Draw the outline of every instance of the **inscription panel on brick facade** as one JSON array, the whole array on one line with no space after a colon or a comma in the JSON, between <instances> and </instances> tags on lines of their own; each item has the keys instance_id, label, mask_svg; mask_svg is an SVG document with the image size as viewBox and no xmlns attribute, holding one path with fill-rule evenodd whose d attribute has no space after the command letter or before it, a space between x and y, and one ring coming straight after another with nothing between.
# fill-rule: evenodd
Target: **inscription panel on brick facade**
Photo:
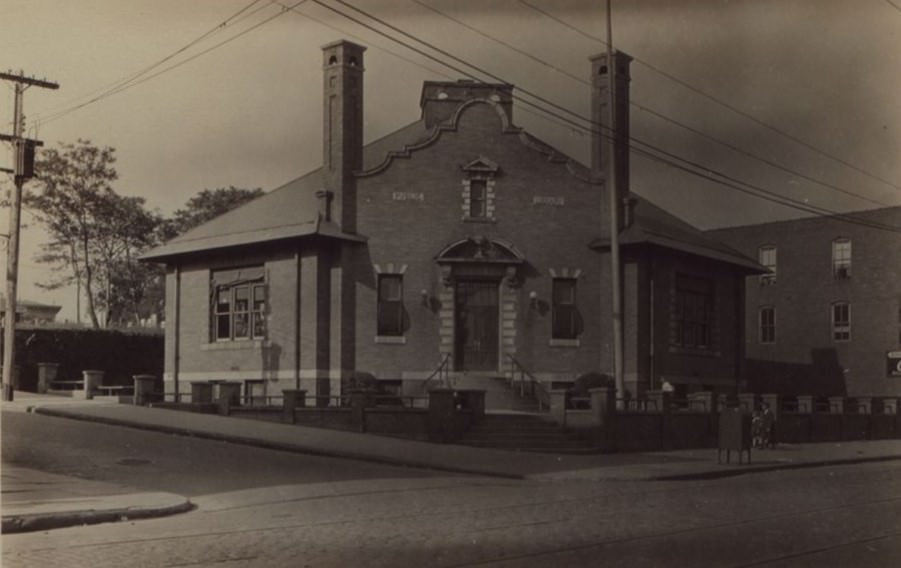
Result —
<instances>
[{"instance_id":1,"label":"inscription panel on brick facade","mask_svg":"<svg viewBox=\"0 0 901 568\"><path fill-rule=\"evenodd\" d=\"M392 192L392 201L413 201L424 202L424 193L422 192L394 191L396 192Z\"/></svg>"},{"instance_id":2,"label":"inscription panel on brick facade","mask_svg":"<svg viewBox=\"0 0 901 568\"><path fill-rule=\"evenodd\" d=\"M565 205L565 198L561 196L533 196L532 203L533 206L539 205L560 207Z\"/></svg>"}]
</instances>

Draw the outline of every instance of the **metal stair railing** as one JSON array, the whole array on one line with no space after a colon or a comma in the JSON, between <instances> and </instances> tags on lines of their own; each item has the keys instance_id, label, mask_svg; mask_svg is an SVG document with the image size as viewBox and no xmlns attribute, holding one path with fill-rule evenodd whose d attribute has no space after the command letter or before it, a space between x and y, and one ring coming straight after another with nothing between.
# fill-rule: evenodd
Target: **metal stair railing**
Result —
<instances>
[{"instance_id":1,"label":"metal stair railing","mask_svg":"<svg viewBox=\"0 0 901 568\"><path fill-rule=\"evenodd\" d=\"M520 397L525 397L527 390L530 395L534 397L538 404L538 408L539 412L550 409L550 396L546 387L539 381L511 354L505 354L511 365L510 385L515 389L518 381ZM528 390L526 387L527 380L528 378ZM517 374L519 379L517 382Z\"/></svg>"},{"instance_id":2,"label":"metal stair railing","mask_svg":"<svg viewBox=\"0 0 901 568\"><path fill-rule=\"evenodd\" d=\"M424 392L428 392L428 387L430 382L437 377L442 383L447 384L447 379L449 375L449 370L448 370L451 353L446 353L437 367L427 378L422 385L422 389Z\"/></svg>"}]
</instances>

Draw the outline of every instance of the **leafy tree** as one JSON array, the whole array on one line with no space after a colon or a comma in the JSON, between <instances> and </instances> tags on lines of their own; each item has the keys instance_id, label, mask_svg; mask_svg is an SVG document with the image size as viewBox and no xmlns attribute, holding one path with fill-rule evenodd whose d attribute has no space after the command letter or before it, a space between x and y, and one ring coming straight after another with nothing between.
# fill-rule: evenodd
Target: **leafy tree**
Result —
<instances>
[{"instance_id":1,"label":"leafy tree","mask_svg":"<svg viewBox=\"0 0 901 568\"><path fill-rule=\"evenodd\" d=\"M98 312L105 311L105 325L110 325L116 305L115 298L123 295L113 287L122 278L117 272L134 263L137 254L153 244L161 219L157 215L144 210L144 198L119 196L111 186L118 176L114 167L116 150L109 147L99 148L80 138L76 144L61 144L59 149L43 149L36 165L36 179L40 189L26 193L24 201L50 234L50 241L42 245L42 254L37 257L37 261L53 265L57 277L42 286L52 289L75 283L83 290L87 303L86 310L94 328L102 327Z\"/></svg>"},{"instance_id":2,"label":"leafy tree","mask_svg":"<svg viewBox=\"0 0 901 568\"><path fill-rule=\"evenodd\" d=\"M170 239L204 223L252 200L264 194L262 188L250 189L238 188L231 186L227 188L218 188L213 190L205 189L187 201L184 208L175 211L173 218L167 221L164 231L166 240Z\"/></svg>"}]
</instances>

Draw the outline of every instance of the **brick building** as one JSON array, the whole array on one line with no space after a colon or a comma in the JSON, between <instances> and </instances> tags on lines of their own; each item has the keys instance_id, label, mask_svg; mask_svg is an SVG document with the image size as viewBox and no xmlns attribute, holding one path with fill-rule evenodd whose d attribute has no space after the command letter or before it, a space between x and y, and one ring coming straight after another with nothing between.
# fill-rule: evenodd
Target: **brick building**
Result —
<instances>
[{"instance_id":1,"label":"brick building","mask_svg":"<svg viewBox=\"0 0 901 568\"><path fill-rule=\"evenodd\" d=\"M363 146L363 47L343 41L323 46L323 166L150 252L145 258L167 265L166 388L186 391L190 382L220 379L245 381L247 392L279 393L282 388L302 388L319 395L340 393L342 379L359 370L397 383L409 394L421 394L424 381L446 360L451 372L502 376L518 363L541 382L569 381L590 370L612 373L609 233L603 172L611 162L616 163L623 245L625 387L632 395L658 386L664 376L680 389L734 389L741 361L744 275L759 272L758 264L628 191L628 125L629 57L616 53L616 108L607 105L608 71L605 54L591 58L593 117L604 129L616 121L620 145L612 153L599 133L592 138L592 164L582 165L513 125L513 86L470 82L425 82L421 98L422 118L370 144Z\"/></svg>"},{"instance_id":2,"label":"brick building","mask_svg":"<svg viewBox=\"0 0 901 568\"><path fill-rule=\"evenodd\" d=\"M850 215L863 223L848 222L841 216L808 218L723 229L709 232L711 237L725 241L770 269L768 274L747 279L745 331L747 362L745 369L749 389L756 391L822 395L874 396L901 395L901 309L901 233L877 227L901 225L901 206L858 212Z\"/></svg>"}]
</instances>

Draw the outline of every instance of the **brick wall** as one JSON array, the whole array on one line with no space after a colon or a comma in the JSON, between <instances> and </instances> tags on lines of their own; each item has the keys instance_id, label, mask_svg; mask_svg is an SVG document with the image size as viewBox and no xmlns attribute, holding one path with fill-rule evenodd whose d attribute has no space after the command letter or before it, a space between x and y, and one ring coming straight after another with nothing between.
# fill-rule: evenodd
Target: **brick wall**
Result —
<instances>
[{"instance_id":1,"label":"brick wall","mask_svg":"<svg viewBox=\"0 0 901 568\"><path fill-rule=\"evenodd\" d=\"M516 357L533 373L571 375L599 368L602 338L598 323L599 255L587 249L588 242L604 230L597 222L602 198L600 187L573 177L565 161L550 162L547 155L525 145L518 132L502 132L502 122L493 105L476 103L462 112L457 129L443 132L434 144L412 153L411 158L396 158L383 173L358 179L359 229L368 238L367 257L357 258L357 367L384 377L398 377L404 372L431 373L441 358L440 336L441 310L454 309L444 288L435 256L448 245L471 236L482 235L511 243L526 259L520 286L502 291L516 331L506 333ZM581 269L577 286L578 304L584 327L579 347L550 347L551 317L549 310L530 310L529 293L533 291L546 307L551 303L551 269ZM404 344L376 344L376 289L373 264L386 265L404 266L404 305L407 324ZM464 220L461 207L464 173L460 168L481 156L495 162L500 168L493 185L493 219L486 222ZM441 304L424 306L421 291Z\"/></svg>"},{"instance_id":2,"label":"brick wall","mask_svg":"<svg viewBox=\"0 0 901 568\"><path fill-rule=\"evenodd\" d=\"M901 395L901 378L886 378L886 351L899 350L899 310L901 306L901 234L850 223L834 218L813 218L717 230L710 233L755 259L761 245L775 245L777 249L777 275L774 283L762 285L756 276L746 279L746 350L750 385L774 392L805 392L828 395ZM841 236L852 241L852 264L850 279L835 279L832 273L832 241ZM851 307L851 341L833 340L830 309L834 302L848 302ZM759 342L758 311L761 306L773 306L776 311L776 342L769 344ZM901 226L901 208L896 207L855 214L874 222Z\"/></svg>"}]
</instances>

